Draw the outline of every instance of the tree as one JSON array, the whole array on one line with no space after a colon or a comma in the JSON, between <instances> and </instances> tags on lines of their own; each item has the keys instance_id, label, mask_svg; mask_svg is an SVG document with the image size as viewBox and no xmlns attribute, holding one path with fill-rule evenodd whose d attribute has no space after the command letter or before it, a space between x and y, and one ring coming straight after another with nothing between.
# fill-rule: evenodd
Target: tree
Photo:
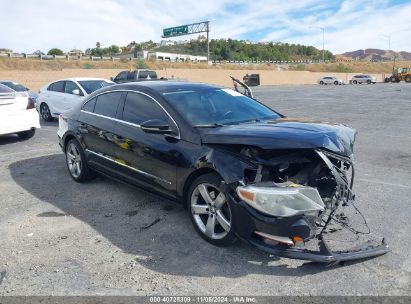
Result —
<instances>
[{"instance_id":1,"label":"tree","mask_svg":"<svg viewBox=\"0 0 411 304\"><path fill-rule=\"evenodd\" d=\"M96 47L98 50L101 46L100 42L96 42Z\"/></svg>"},{"instance_id":2,"label":"tree","mask_svg":"<svg viewBox=\"0 0 411 304\"><path fill-rule=\"evenodd\" d=\"M55 48L53 48L49 50L47 54L48 55L58 55L56 56L64 55L63 51L61 49Z\"/></svg>"}]
</instances>

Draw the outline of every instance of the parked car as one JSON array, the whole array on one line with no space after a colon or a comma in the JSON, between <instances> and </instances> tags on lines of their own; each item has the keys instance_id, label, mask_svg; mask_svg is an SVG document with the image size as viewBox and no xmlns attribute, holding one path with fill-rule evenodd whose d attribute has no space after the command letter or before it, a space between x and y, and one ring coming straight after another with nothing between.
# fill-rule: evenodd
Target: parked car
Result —
<instances>
[{"instance_id":1,"label":"parked car","mask_svg":"<svg viewBox=\"0 0 411 304\"><path fill-rule=\"evenodd\" d=\"M375 84L376 82L376 78L370 75L362 74L364 75L356 75L352 77L351 83L354 84L361 84L363 83L372 84L370 83Z\"/></svg>"},{"instance_id":2,"label":"parked car","mask_svg":"<svg viewBox=\"0 0 411 304\"><path fill-rule=\"evenodd\" d=\"M115 84L111 81L97 78L72 78L68 79L62 79L48 84L41 88L39 94L37 101L37 109L44 121L50 121L59 116L59 114L70 109L81 102L85 97L97 90Z\"/></svg>"},{"instance_id":3,"label":"parked car","mask_svg":"<svg viewBox=\"0 0 411 304\"><path fill-rule=\"evenodd\" d=\"M0 84L2 84L12 89L17 92L27 92L29 97L30 98L35 102L36 102L38 95L37 93L33 91L21 84L17 82L9 80L0 80Z\"/></svg>"},{"instance_id":4,"label":"parked car","mask_svg":"<svg viewBox=\"0 0 411 304\"><path fill-rule=\"evenodd\" d=\"M99 90L69 111L60 115L58 135L60 146L64 152L69 174L77 183L92 179L97 172L183 203L186 207L194 227L201 237L215 245L229 245L239 238L264 251L280 256L329 263L375 256L386 253L388 249L384 242L374 247L368 243L351 251L335 252L330 251L321 236L337 218L337 209L350 205L354 199L352 189L353 147L356 131L346 126L287 118L253 99L233 90L212 85L184 82L152 81L117 85ZM320 251L312 251L304 248L304 243L314 238L321 243Z\"/></svg>"},{"instance_id":5,"label":"parked car","mask_svg":"<svg viewBox=\"0 0 411 304\"><path fill-rule=\"evenodd\" d=\"M319 79L318 83L321 85L327 85L329 84L340 85L344 84L343 81L335 77L326 76Z\"/></svg>"},{"instance_id":6,"label":"parked car","mask_svg":"<svg viewBox=\"0 0 411 304\"><path fill-rule=\"evenodd\" d=\"M141 69L136 69L138 70L130 71L123 71L118 74L115 78L111 78L111 80L118 84L123 83L139 81L153 80L157 80L158 78L157 74L155 70Z\"/></svg>"},{"instance_id":7,"label":"parked car","mask_svg":"<svg viewBox=\"0 0 411 304\"><path fill-rule=\"evenodd\" d=\"M35 108L35 105L33 100L29 98L27 92L18 92L4 85L0 84L0 135L16 133L21 138L26 139L34 136L36 128L40 128L39 116Z\"/></svg>"}]
</instances>

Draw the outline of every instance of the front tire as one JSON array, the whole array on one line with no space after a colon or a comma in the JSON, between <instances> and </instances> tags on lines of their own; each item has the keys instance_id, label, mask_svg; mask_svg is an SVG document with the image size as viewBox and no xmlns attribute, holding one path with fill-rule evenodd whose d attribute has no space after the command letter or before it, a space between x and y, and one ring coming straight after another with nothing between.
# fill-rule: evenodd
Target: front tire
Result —
<instances>
[{"instance_id":1,"label":"front tire","mask_svg":"<svg viewBox=\"0 0 411 304\"><path fill-rule=\"evenodd\" d=\"M367 80L367 84L371 84L371 80Z\"/></svg>"},{"instance_id":2,"label":"front tire","mask_svg":"<svg viewBox=\"0 0 411 304\"><path fill-rule=\"evenodd\" d=\"M405 78L405 82L410 83L411 83L411 76L410 75Z\"/></svg>"},{"instance_id":3,"label":"front tire","mask_svg":"<svg viewBox=\"0 0 411 304\"><path fill-rule=\"evenodd\" d=\"M322 81L319 82L320 85L324 85L324 82Z\"/></svg>"},{"instance_id":4,"label":"front tire","mask_svg":"<svg viewBox=\"0 0 411 304\"><path fill-rule=\"evenodd\" d=\"M94 172L91 171L87 164L85 155L83 149L79 143L76 139L72 139L67 143L65 152L66 158L66 163L71 177L77 182L82 182L93 179L95 176Z\"/></svg>"},{"instance_id":5,"label":"front tire","mask_svg":"<svg viewBox=\"0 0 411 304\"><path fill-rule=\"evenodd\" d=\"M340 82L336 81L335 80L334 85L339 85L339 83Z\"/></svg>"},{"instance_id":6,"label":"front tire","mask_svg":"<svg viewBox=\"0 0 411 304\"><path fill-rule=\"evenodd\" d=\"M42 103L40 107L40 114L44 121L52 121L53 119L53 118L51 114L50 110L47 104L46 103Z\"/></svg>"},{"instance_id":7,"label":"front tire","mask_svg":"<svg viewBox=\"0 0 411 304\"><path fill-rule=\"evenodd\" d=\"M20 132L16 134L22 139L28 139L33 137L34 135L36 130L35 129L31 129L31 130Z\"/></svg>"},{"instance_id":8,"label":"front tire","mask_svg":"<svg viewBox=\"0 0 411 304\"><path fill-rule=\"evenodd\" d=\"M193 226L203 239L212 244L218 246L226 246L234 243L237 239L232 229L233 217L230 206L226 197L219 189L222 179L220 176L214 173L209 173L199 177L192 183L188 192L187 201L188 209Z\"/></svg>"}]
</instances>

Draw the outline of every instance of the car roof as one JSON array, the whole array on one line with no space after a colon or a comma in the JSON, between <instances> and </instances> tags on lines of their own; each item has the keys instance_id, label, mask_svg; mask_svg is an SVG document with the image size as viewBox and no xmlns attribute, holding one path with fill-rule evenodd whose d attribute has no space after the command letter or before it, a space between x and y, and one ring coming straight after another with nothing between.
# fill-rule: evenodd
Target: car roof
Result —
<instances>
[{"instance_id":1,"label":"car roof","mask_svg":"<svg viewBox=\"0 0 411 304\"><path fill-rule=\"evenodd\" d=\"M220 89L224 87L211 84L182 81L153 80L151 81L147 81L133 82L115 85L104 88L104 89L109 90L117 89L128 90L133 90L146 89L154 91L161 93L170 92L181 90L198 90L210 88Z\"/></svg>"},{"instance_id":2,"label":"car roof","mask_svg":"<svg viewBox=\"0 0 411 304\"><path fill-rule=\"evenodd\" d=\"M88 77L71 77L73 78L68 78L56 80L51 82L52 83L60 81L84 81L97 80L101 80L109 82L111 82L110 80L102 78Z\"/></svg>"},{"instance_id":3,"label":"car roof","mask_svg":"<svg viewBox=\"0 0 411 304\"><path fill-rule=\"evenodd\" d=\"M7 82L16 83L21 84L19 82L12 80L2 79L1 78L0 83Z\"/></svg>"}]
</instances>

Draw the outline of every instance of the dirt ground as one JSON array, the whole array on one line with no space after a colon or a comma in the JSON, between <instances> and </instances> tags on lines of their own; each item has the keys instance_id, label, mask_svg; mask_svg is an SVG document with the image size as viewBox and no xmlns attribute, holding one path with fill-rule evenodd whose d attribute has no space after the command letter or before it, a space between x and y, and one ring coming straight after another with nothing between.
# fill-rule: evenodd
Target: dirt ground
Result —
<instances>
[{"instance_id":1,"label":"dirt ground","mask_svg":"<svg viewBox=\"0 0 411 304\"><path fill-rule=\"evenodd\" d=\"M324 76L334 76L348 83L351 77L357 73L332 73L299 71L286 71L264 70L234 70L206 69L181 69L169 68L167 69L157 70L159 77L165 77L169 79L175 78L198 82L211 83L224 86L233 86L229 75L241 79L247 73L256 73L260 74L261 85L299 85L314 84L318 82L318 79ZM5 79L17 81L36 91L46 84L55 80L73 77L96 77L108 79L117 75L122 69L64 69L60 71L55 71L51 70L43 71L7 70L0 71L0 79ZM384 74L373 74L379 82L384 78Z\"/></svg>"}]
</instances>

